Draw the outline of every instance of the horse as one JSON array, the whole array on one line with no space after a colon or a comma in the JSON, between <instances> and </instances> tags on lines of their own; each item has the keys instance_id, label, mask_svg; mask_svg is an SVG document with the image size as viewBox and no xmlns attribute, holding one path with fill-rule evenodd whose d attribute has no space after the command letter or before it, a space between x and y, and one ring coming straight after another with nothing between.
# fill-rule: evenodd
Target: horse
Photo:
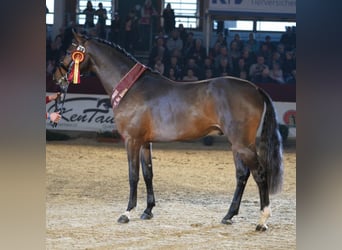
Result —
<instances>
[{"instance_id":1,"label":"horse","mask_svg":"<svg viewBox=\"0 0 342 250\"><path fill-rule=\"evenodd\" d=\"M225 136L231 144L236 173L236 184L234 194L227 213L220 222L224 224L233 224L232 217L238 214L245 187L251 172L258 188L260 203L260 218L256 227L256 231L265 231L268 227L266 223L271 214L270 200L269 195L281 192L283 180L282 140L279 131L276 112L271 98L263 89L246 80L228 76L209 79L192 82L175 82L146 66L140 75L133 74L134 83L126 92L118 104L113 100L114 93L119 84L137 64L143 65L122 47L111 42L96 37L92 37L74 32L74 40L61 60L54 73L53 77L57 85L64 87L70 85L70 76L74 63L72 56L73 52L81 50L84 54L84 60L78 63L80 72L93 72L99 79L112 101L114 117L116 128L124 140L128 160L129 172L129 197L127 209L118 218L117 223L126 223L130 221L131 213L137 204L137 189L139 178L140 162L147 192L147 206L140 218L146 220L153 218L152 210L155 205L155 199L153 185L153 172L151 152L153 142L164 142L192 140L201 138L215 131ZM259 140L257 140L258 127L262 126Z\"/></svg>"}]
</instances>

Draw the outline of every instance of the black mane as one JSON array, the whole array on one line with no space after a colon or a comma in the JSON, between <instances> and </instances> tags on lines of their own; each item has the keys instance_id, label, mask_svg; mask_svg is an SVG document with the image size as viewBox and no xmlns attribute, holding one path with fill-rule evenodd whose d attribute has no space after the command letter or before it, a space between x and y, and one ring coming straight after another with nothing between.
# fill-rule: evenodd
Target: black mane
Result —
<instances>
[{"instance_id":1,"label":"black mane","mask_svg":"<svg viewBox=\"0 0 342 250\"><path fill-rule=\"evenodd\" d=\"M140 63L135 57L119 45L104 39L96 37L95 37L91 39L93 39L103 44L105 44L111 47L116 49L116 50L130 59L136 63Z\"/></svg>"},{"instance_id":2,"label":"black mane","mask_svg":"<svg viewBox=\"0 0 342 250\"><path fill-rule=\"evenodd\" d=\"M109 41L108 40L96 37L91 37L84 35L83 35L85 39L90 40L96 40L96 41L109 46L115 49L119 52L127 57L131 60L136 63L142 63L131 54L119 45ZM159 71L153 69L144 64L147 68L149 70L154 73L160 74L161 75Z\"/></svg>"}]
</instances>

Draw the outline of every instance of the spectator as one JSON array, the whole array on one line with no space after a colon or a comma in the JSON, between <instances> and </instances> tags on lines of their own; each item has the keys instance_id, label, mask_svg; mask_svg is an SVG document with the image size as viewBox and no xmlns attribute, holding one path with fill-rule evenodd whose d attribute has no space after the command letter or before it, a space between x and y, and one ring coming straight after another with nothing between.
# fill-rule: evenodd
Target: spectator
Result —
<instances>
[{"instance_id":1,"label":"spectator","mask_svg":"<svg viewBox=\"0 0 342 250\"><path fill-rule=\"evenodd\" d=\"M156 63L158 59L162 61L164 64L168 64L169 62L170 54L169 56L169 51L165 45L164 43L164 39L162 38L158 38L155 45L152 48L151 52L149 56L148 64L152 69Z\"/></svg>"},{"instance_id":2,"label":"spectator","mask_svg":"<svg viewBox=\"0 0 342 250\"><path fill-rule=\"evenodd\" d=\"M48 58L46 70L47 75L52 75L55 69L55 60L49 59Z\"/></svg>"},{"instance_id":3,"label":"spectator","mask_svg":"<svg viewBox=\"0 0 342 250\"><path fill-rule=\"evenodd\" d=\"M218 34L223 32L224 30L224 21L222 20L216 20L217 24L216 34L217 33Z\"/></svg>"},{"instance_id":4,"label":"spectator","mask_svg":"<svg viewBox=\"0 0 342 250\"><path fill-rule=\"evenodd\" d=\"M209 68L205 69L205 77L203 78L207 79L210 79L214 77L214 74L213 69Z\"/></svg>"},{"instance_id":5,"label":"spectator","mask_svg":"<svg viewBox=\"0 0 342 250\"><path fill-rule=\"evenodd\" d=\"M296 63L293 57L293 52L289 51L287 51L285 55L285 59L282 66L283 73L284 79L286 83L291 82L295 82L295 77Z\"/></svg>"},{"instance_id":6,"label":"spectator","mask_svg":"<svg viewBox=\"0 0 342 250\"><path fill-rule=\"evenodd\" d=\"M296 70L295 68L292 72L292 74L293 78L290 80L286 82L289 83L295 84L296 82Z\"/></svg>"},{"instance_id":7,"label":"spectator","mask_svg":"<svg viewBox=\"0 0 342 250\"><path fill-rule=\"evenodd\" d=\"M85 20L84 29L87 31L85 32L89 32L89 30L95 27L94 21L95 9L94 9L91 1L87 1L87 5L86 9L84 9L82 13L85 14Z\"/></svg>"},{"instance_id":8,"label":"spectator","mask_svg":"<svg viewBox=\"0 0 342 250\"><path fill-rule=\"evenodd\" d=\"M268 77L269 69L269 67L265 64L265 60L263 56L264 55L258 55L257 60L257 62L250 67L249 72L249 76L252 82L258 83L261 82L262 78L266 76ZM266 71L263 76L262 74L265 68L268 71ZM263 80L265 80L264 78Z\"/></svg>"},{"instance_id":9,"label":"spectator","mask_svg":"<svg viewBox=\"0 0 342 250\"><path fill-rule=\"evenodd\" d=\"M141 45L142 49L146 51L150 49L150 39L152 35L152 16L158 15L157 14L157 12L153 6L151 0L145 0L145 2L142 8L141 9L140 28L140 33Z\"/></svg>"},{"instance_id":10,"label":"spectator","mask_svg":"<svg viewBox=\"0 0 342 250\"><path fill-rule=\"evenodd\" d=\"M121 35L122 25L122 21L118 12L115 12L114 15L114 19L111 20L110 39L113 43L120 45L121 43Z\"/></svg>"},{"instance_id":11,"label":"spectator","mask_svg":"<svg viewBox=\"0 0 342 250\"><path fill-rule=\"evenodd\" d=\"M265 41L262 43L265 44L267 46L269 53L273 53L274 50L275 52L275 47L272 41L271 42L271 38L268 34L265 38Z\"/></svg>"},{"instance_id":12,"label":"spectator","mask_svg":"<svg viewBox=\"0 0 342 250\"><path fill-rule=\"evenodd\" d=\"M97 33L100 38L105 39L106 39L106 27L107 11L103 6L102 2L99 2L98 7L99 8L95 11L95 15L99 16L98 17L98 21L96 25Z\"/></svg>"},{"instance_id":13,"label":"spectator","mask_svg":"<svg viewBox=\"0 0 342 250\"><path fill-rule=\"evenodd\" d=\"M178 81L179 79L176 77L174 68L170 67L172 68L169 68L167 73L166 76L167 77L172 80L174 81Z\"/></svg>"},{"instance_id":14,"label":"spectator","mask_svg":"<svg viewBox=\"0 0 342 250\"><path fill-rule=\"evenodd\" d=\"M271 82L279 83L284 84L282 83L286 83L285 82L283 75L283 72L281 68L279 63L275 62L275 64L274 62L272 68L269 73L269 77L274 81Z\"/></svg>"},{"instance_id":15,"label":"spectator","mask_svg":"<svg viewBox=\"0 0 342 250\"><path fill-rule=\"evenodd\" d=\"M174 11L171 7L171 5L169 2L166 7L163 11L162 18L163 16L164 24L164 30L165 34L169 35L171 31L173 31L175 28L175 15Z\"/></svg>"},{"instance_id":16,"label":"spectator","mask_svg":"<svg viewBox=\"0 0 342 250\"><path fill-rule=\"evenodd\" d=\"M229 60L225 57L222 57L220 60L220 62L217 68L216 69L216 74L218 77L232 75L232 68L228 61Z\"/></svg>"},{"instance_id":17,"label":"spectator","mask_svg":"<svg viewBox=\"0 0 342 250\"><path fill-rule=\"evenodd\" d=\"M222 46L228 47L226 46L228 45L225 37L224 37L222 32L221 31L218 35L217 39L215 43L217 43L217 42Z\"/></svg>"},{"instance_id":18,"label":"spectator","mask_svg":"<svg viewBox=\"0 0 342 250\"><path fill-rule=\"evenodd\" d=\"M275 51L274 53L273 51L272 58L270 63L271 67L269 68L272 68L274 64L274 63L278 63L280 66L281 67L283 62L282 60L279 52Z\"/></svg>"},{"instance_id":19,"label":"spectator","mask_svg":"<svg viewBox=\"0 0 342 250\"><path fill-rule=\"evenodd\" d=\"M280 43L284 44L285 48L285 50L293 50L296 46L296 36L295 27L292 27L292 28L290 26L286 27L286 30L284 34L283 33L280 39Z\"/></svg>"},{"instance_id":20,"label":"spectator","mask_svg":"<svg viewBox=\"0 0 342 250\"><path fill-rule=\"evenodd\" d=\"M190 49L187 55L187 58L191 57L195 59L196 63L199 67L203 66L204 62L204 60L206 57L206 50L204 46L202 44L202 40L198 38L198 39L195 40L195 45L191 48Z\"/></svg>"},{"instance_id":21,"label":"spectator","mask_svg":"<svg viewBox=\"0 0 342 250\"><path fill-rule=\"evenodd\" d=\"M256 63L256 58L255 53L251 52L246 46L243 50L241 58L242 57L244 59L245 63L247 69L249 69L252 64Z\"/></svg>"},{"instance_id":22,"label":"spectator","mask_svg":"<svg viewBox=\"0 0 342 250\"><path fill-rule=\"evenodd\" d=\"M234 37L235 38L231 41L230 46L231 49L233 43L237 44L233 46L236 46L236 51L237 49L240 53L242 51L243 47L243 43L240 38L240 35L239 34L235 34Z\"/></svg>"},{"instance_id":23,"label":"spectator","mask_svg":"<svg viewBox=\"0 0 342 250\"><path fill-rule=\"evenodd\" d=\"M174 29L171 34L171 37L168 38L167 41L166 45L169 51L176 49L182 50L183 48L183 41L180 39L179 32L177 29Z\"/></svg>"},{"instance_id":24,"label":"spectator","mask_svg":"<svg viewBox=\"0 0 342 250\"><path fill-rule=\"evenodd\" d=\"M182 80L185 81L197 81L198 79L198 77L194 75L194 72L192 68L188 68L186 72L186 74L183 78Z\"/></svg>"},{"instance_id":25,"label":"spectator","mask_svg":"<svg viewBox=\"0 0 342 250\"><path fill-rule=\"evenodd\" d=\"M276 52L278 52L280 56L280 60L282 63L285 59L285 48L284 44L280 43L279 43L276 48Z\"/></svg>"},{"instance_id":26,"label":"spectator","mask_svg":"<svg viewBox=\"0 0 342 250\"><path fill-rule=\"evenodd\" d=\"M214 70L213 60L208 56L204 59L204 64L203 66L204 70L209 69L211 69L213 72Z\"/></svg>"},{"instance_id":27,"label":"spectator","mask_svg":"<svg viewBox=\"0 0 342 250\"><path fill-rule=\"evenodd\" d=\"M221 46L220 49L220 53L216 56L214 60L215 60L214 64L217 69L220 64L221 60L221 58L226 58L229 65L232 65L232 59L230 55L227 47L225 46Z\"/></svg>"},{"instance_id":28,"label":"spectator","mask_svg":"<svg viewBox=\"0 0 342 250\"><path fill-rule=\"evenodd\" d=\"M238 60L238 62L236 66L236 67L233 68L233 72L232 75L236 77L241 77L241 73L242 71L247 72L249 68L249 67L246 66L245 59L242 57L241 56ZM246 78L244 79L248 79L248 74L246 74Z\"/></svg>"},{"instance_id":29,"label":"spectator","mask_svg":"<svg viewBox=\"0 0 342 250\"><path fill-rule=\"evenodd\" d=\"M188 69L192 69L192 75L197 77L197 79L202 78L201 72L202 73L204 73L200 71L200 69L196 63L195 59L190 57L187 61L187 64L185 66L185 73L184 71L183 75L186 75L188 71Z\"/></svg>"},{"instance_id":30,"label":"spectator","mask_svg":"<svg viewBox=\"0 0 342 250\"><path fill-rule=\"evenodd\" d=\"M161 59L159 58L157 58L154 66L153 69L157 71L161 74L164 75L165 67L165 66Z\"/></svg>"},{"instance_id":31,"label":"spectator","mask_svg":"<svg viewBox=\"0 0 342 250\"><path fill-rule=\"evenodd\" d=\"M220 54L220 52L221 44L218 42L216 42L213 47L209 49L208 56L213 60L214 60L216 56Z\"/></svg>"},{"instance_id":32,"label":"spectator","mask_svg":"<svg viewBox=\"0 0 342 250\"><path fill-rule=\"evenodd\" d=\"M194 36L193 32L189 32L188 34L187 32L187 36L185 44L183 44L182 54L187 55L192 47L194 46L194 39L193 35Z\"/></svg>"},{"instance_id":33,"label":"spectator","mask_svg":"<svg viewBox=\"0 0 342 250\"><path fill-rule=\"evenodd\" d=\"M230 47L231 45L230 49L230 53L232 60L232 67L234 68L238 66L238 61L241 56L241 51L239 50L238 43L236 41L232 41Z\"/></svg>"},{"instance_id":34,"label":"spectator","mask_svg":"<svg viewBox=\"0 0 342 250\"><path fill-rule=\"evenodd\" d=\"M61 118L60 111L56 112L54 112L50 113L46 112L45 118L52 122L53 123L57 123L59 122ZM55 99L59 98L60 94L59 92L57 93L56 93L52 95L46 96L46 103L48 103L52 101L53 100L57 100Z\"/></svg>"},{"instance_id":35,"label":"spectator","mask_svg":"<svg viewBox=\"0 0 342 250\"><path fill-rule=\"evenodd\" d=\"M182 67L178 60L178 57L176 56L171 56L170 61L170 63L168 67L168 72L170 68L172 68L174 72L174 77L179 80L182 79Z\"/></svg>"},{"instance_id":36,"label":"spectator","mask_svg":"<svg viewBox=\"0 0 342 250\"><path fill-rule=\"evenodd\" d=\"M184 64L184 60L186 59L182 56L182 54L181 50L177 49L173 49L175 50L171 51L170 56L173 57L177 57L177 62L179 66L180 64L181 68Z\"/></svg>"},{"instance_id":37,"label":"spectator","mask_svg":"<svg viewBox=\"0 0 342 250\"><path fill-rule=\"evenodd\" d=\"M273 82L272 77L271 79L269 75L270 73L268 66L267 68L264 68L261 73L261 75L258 81L256 82L259 83L271 83Z\"/></svg>"},{"instance_id":38,"label":"spectator","mask_svg":"<svg viewBox=\"0 0 342 250\"><path fill-rule=\"evenodd\" d=\"M136 40L137 30L136 26L137 18L135 15L135 11L133 10L131 10L125 20L124 27L124 46L127 51L131 53L133 53L135 42Z\"/></svg>"},{"instance_id":39,"label":"spectator","mask_svg":"<svg viewBox=\"0 0 342 250\"><path fill-rule=\"evenodd\" d=\"M154 37L155 41L159 38L164 38L162 39L167 40L168 36L168 34L167 36L163 30L160 30L159 33L157 33Z\"/></svg>"},{"instance_id":40,"label":"spectator","mask_svg":"<svg viewBox=\"0 0 342 250\"><path fill-rule=\"evenodd\" d=\"M257 53L262 55L264 59L264 63L270 67L271 65L271 54L272 56L270 49L269 51L269 46L265 43L264 42L261 46L260 51Z\"/></svg>"},{"instance_id":41,"label":"spectator","mask_svg":"<svg viewBox=\"0 0 342 250\"><path fill-rule=\"evenodd\" d=\"M241 71L239 77L240 78L246 80L248 80L248 71Z\"/></svg>"},{"instance_id":42,"label":"spectator","mask_svg":"<svg viewBox=\"0 0 342 250\"><path fill-rule=\"evenodd\" d=\"M178 29L180 37L183 42L183 45L185 45L187 38L188 34L184 27L184 26L181 22L178 26Z\"/></svg>"},{"instance_id":43,"label":"spectator","mask_svg":"<svg viewBox=\"0 0 342 250\"><path fill-rule=\"evenodd\" d=\"M292 29L292 36L290 38L290 48L291 50L295 50L296 48L296 26L293 26Z\"/></svg>"},{"instance_id":44,"label":"spectator","mask_svg":"<svg viewBox=\"0 0 342 250\"><path fill-rule=\"evenodd\" d=\"M249 33L249 37L247 41L245 43L244 47L248 47L250 52L255 53L257 53L258 49L258 43L256 39L255 40L254 35L251 31L251 33Z\"/></svg>"}]
</instances>

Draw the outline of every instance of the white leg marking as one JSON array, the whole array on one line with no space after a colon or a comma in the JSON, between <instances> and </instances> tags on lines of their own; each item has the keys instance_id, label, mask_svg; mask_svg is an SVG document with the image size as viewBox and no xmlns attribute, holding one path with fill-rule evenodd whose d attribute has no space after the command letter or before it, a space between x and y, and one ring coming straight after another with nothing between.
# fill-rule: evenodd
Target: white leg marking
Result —
<instances>
[{"instance_id":1,"label":"white leg marking","mask_svg":"<svg viewBox=\"0 0 342 250\"><path fill-rule=\"evenodd\" d=\"M130 211L126 211L121 215L123 215L127 216L130 221L131 214L134 212L135 208Z\"/></svg>"},{"instance_id":2,"label":"white leg marking","mask_svg":"<svg viewBox=\"0 0 342 250\"><path fill-rule=\"evenodd\" d=\"M271 216L271 208L268 206L266 206L261 212L260 220L259 221L259 225L263 225L267 228L266 222L269 217Z\"/></svg>"},{"instance_id":3,"label":"white leg marking","mask_svg":"<svg viewBox=\"0 0 342 250\"><path fill-rule=\"evenodd\" d=\"M130 219L130 212L128 211L126 211L122 214L126 216L127 216L128 219Z\"/></svg>"}]
</instances>

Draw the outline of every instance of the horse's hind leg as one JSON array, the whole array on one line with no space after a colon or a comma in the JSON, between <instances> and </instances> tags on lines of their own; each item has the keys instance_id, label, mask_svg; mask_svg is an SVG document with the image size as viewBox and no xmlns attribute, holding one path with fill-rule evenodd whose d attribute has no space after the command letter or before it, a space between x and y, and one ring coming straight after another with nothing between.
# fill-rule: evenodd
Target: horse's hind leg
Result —
<instances>
[{"instance_id":1,"label":"horse's hind leg","mask_svg":"<svg viewBox=\"0 0 342 250\"><path fill-rule=\"evenodd\" d=\"M269 205L269 195L266 174L266 169L259 163L257 153L254 145L249 147L243 146L234 146L232 147L233 151L236 170L236 175L237 183L236 188L232 202L227 215L223 218L222 223L227 224L231 224L231 218L238 213L241 200L248 178L251 172L258 186L260 199L261 209L261 216L258 224L256 228L257 231L264 231L267 229L266 220L271 216L271 211Z\"/></svg>"},{"instance_id":2,"label":"horse's hind leg","mask_svg":"<svg viewBox=\"0 0 342 250\"><path fill-rule=\"evenodd\" d=\"M269 193L267 181L267 176L266 170L262 165L258 164L258 168L256 169L251 170L253 177L256 182L258 186L260 199L260 205L261 213L259 222L256 228L257 231L264 231L268 228L266 224L267 219L271 216L271 211L269 197Z\"/></svg>"},{"instance_id":3,"label":"horse's hind leg","mask_svg":"<svg viewBox=\"0 0 342 250\"><path fill-rule=\"evenodd\" d=\"M227 214L222 220L223 225L224 224L232 224L232 220L231 220L233 216L238 214L241 201L243 193L249 177L250 176L250 172L248 168L244 164L239 153L235 150L233 150L233 153L236 170L236 188L234 194L233 199Z\"/></svg>"},{"instance_id":4,"label":"horse's hind leg","mask_svg":"<svg viewBox=\"0 0 342 250\"><path fill-rule=\"evenodd\" d=\"M141 216L141 219L150 219L153 217L152 210L155 205L155 200L153 188L153 181L152 183L153 175L152 163L151 152L151 147L152 147L151 143L145 143L141 148L140 157L144 179L146 185L147 193L147 207L144 212Z\"/></svg>"},{"instance_id":5,"label":"horse's hind leg","mask_svg":"<svg viewBox=\"0 0 342 250\"><path fill-rule=\"evenodd\" d=\"M130 190L128 206L126 212L119 217L118 222L121 223L128 223L130 218L130 214L131 210L135 208L137 204L137 187L139 179L139 153L141 145L141 144L134 140L130 139L126 139L126 147L128 159L129 169L129 180Z\"/></svg>"}]
</instances>

